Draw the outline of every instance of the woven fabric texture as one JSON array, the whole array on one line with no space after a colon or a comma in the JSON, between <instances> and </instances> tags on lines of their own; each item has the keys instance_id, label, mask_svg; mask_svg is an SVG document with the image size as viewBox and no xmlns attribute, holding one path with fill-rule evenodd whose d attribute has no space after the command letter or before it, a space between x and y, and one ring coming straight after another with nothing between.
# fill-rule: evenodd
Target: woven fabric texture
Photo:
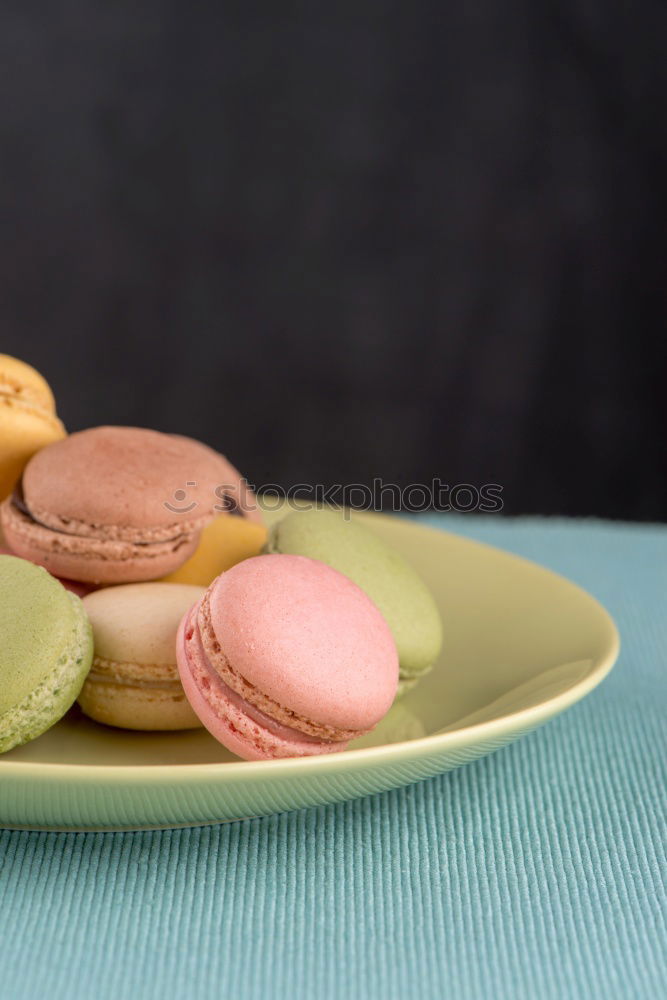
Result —
<instances>
[{"instance_id":1,"label":"woven fabric texture","mask_svg":"<svg viewBox=\"0 0 667 1000\"><path fill-rule=\"evenodd\" d=\"M542 562L586 587L607 606L619 625L623 644L619 663L604 684L572 710L515 744L461 769L404 789L345 804L207 828L124 834L59 834L0 831L0 997L12 1000L95 998L304 998L459 998L465 1000L554 998L635 1000L665 995L667 984L665 863L667 771L667 528L539 519L474 519L427 516L423 522L449 528Z\"/></svg>"}]
</instances>

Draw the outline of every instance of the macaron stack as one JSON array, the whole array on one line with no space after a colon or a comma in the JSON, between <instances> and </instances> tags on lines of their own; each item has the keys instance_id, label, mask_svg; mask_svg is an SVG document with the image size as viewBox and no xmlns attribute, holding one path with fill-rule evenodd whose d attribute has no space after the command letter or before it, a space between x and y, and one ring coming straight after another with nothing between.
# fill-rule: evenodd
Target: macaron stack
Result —
<instances>
[{"instance_id":1,"label":"macaron stack","mask_svg":"<svg viewBox=\"0 0 667 1000\"><path fill-rule=\"evenodd\" d=\"M15 359L0 356L0 515L5 545L0 565L0 753L41 734L61 718L77 698L84 713L96 723L133 730L177 730L203 726L231 751L248 760L333 753L375 728L398 694L410 689L431 668L440 650L443 629L429 590L405 560L359 524L331 510L294 510L274 527L268 539L255 499L238 471L220 454L193 439L136 427L96 427L65 436L48 385L35 370Z\"/></svg>"}]
</instances>

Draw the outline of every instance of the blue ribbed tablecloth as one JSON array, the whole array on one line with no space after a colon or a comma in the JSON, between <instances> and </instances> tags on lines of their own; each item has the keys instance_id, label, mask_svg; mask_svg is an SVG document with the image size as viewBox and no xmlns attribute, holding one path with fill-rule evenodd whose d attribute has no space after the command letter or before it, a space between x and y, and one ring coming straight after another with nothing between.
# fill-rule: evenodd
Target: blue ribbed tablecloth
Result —
<instances>
[{"instance_id":1,"label":"blue ribbed tablecloth","mask_svg":"<svg viewBox=\"0 0 667 1000\"><path fill-rule=\"evenodd\" d=\"M497 754L418 785L351 803L207 828L136 834L53 834L0 831L0 996L9 1000L28 998L279 998L455 998L483 1000L534 998L655 998L667 995L667 896L665 891L667 671L667 528L580 521L443 518L423 518L532 558L576 580L602 601L618 621L624 645L618 665L601 687L571 711Z\"/></svg>"}]
</instances>

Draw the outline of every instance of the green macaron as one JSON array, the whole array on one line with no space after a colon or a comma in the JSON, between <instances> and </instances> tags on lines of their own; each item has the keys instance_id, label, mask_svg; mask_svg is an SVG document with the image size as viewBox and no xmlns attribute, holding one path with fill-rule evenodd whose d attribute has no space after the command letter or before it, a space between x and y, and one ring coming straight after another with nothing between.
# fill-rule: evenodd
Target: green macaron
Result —
<instances>
[{"instance_id":1,"label":"green macaron","mask_svg":"<svg viewBox=\"0 0 667 1000\"><path fill-rule=\"evenodd\" d=\"M424 582L404 558L358 521L348 519L342 511L325 508L315 508L293 511L272 527L265 550L270 553L285 553L306 556L326 563L353 580L373 600L384 616L392 632L398 650L400 669L398 694L405 692L430 670L440 651L442 643L442 622L432 595Z\"/></svg>"},{"instance_id":2,"label":"green macaron","mask_svg":"<svg viewBox=\"0 0 667 1000\"><path fill-rule=\"evenodd\" d=\"M59 720L76 700L91 665L93 653L92 630L81 600L44 569L20 558L0 554L0 753L37 737Z\"/></svg>"}]
</instances>

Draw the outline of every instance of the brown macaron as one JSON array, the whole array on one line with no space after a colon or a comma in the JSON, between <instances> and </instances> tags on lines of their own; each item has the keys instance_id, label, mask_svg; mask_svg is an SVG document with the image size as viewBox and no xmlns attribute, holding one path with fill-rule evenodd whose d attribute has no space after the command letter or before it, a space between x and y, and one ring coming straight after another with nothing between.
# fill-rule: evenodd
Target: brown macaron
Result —
<instances>
[{"instance_id":1,"label":"brown macaron","mask_svg":"<svg viewBox=\"0 0 667 1000\"><path fill-rule=\"evenodd\" d=\"M5 539L15 554L44 566L55 575L94 584L112 584L151 580L173 572L194 553L202 527L223 510L262 521L253 496L239 472L221 455L197 440L141 428L104 426L81 431L43 449L31 459L15 492L2 505L0 512Z\"/></svg>"}]
</instances>

